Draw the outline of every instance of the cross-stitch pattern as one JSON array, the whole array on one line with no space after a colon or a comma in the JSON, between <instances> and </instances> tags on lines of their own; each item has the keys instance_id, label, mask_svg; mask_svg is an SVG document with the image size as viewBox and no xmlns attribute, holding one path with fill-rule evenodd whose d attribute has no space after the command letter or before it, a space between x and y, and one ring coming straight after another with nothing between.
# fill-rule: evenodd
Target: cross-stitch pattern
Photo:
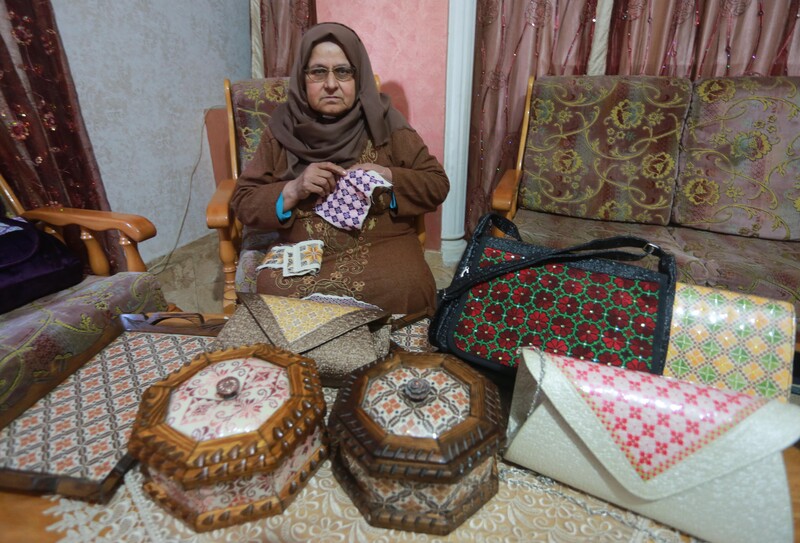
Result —
<instances>
[{"instance_id":1,"label":"cross-stitch pattern","mask_svg":"<svg viewBox=\"0 0 800 543\"><path fill-rule=\"evenodd\" d=\"M600 421L641 478L648 481L710 443L768 402L764 399L654 375L644 372L633 372L599 364L590 364L565 357L553 357L552 359Z\"/></svg>"},{"instance_id":2,"label":"cross-stitch pattern","mask_svg":"<svg viewBox=\"0 0 800 543\"><path fill-rule=\"evenodd\" d=\"M664 375L715 387L727 389L751 395L788 401L791 392L795 331L795 316L792 304L757 296L693 285L677 283L670 338Z\"/></svg>"},{"instance_id":3,"label":"cross-stitch pattern","mask_svg":"<svg viewBox=\"0 0 800 543\"><path fill-rule=\"evenodd\" d=\"M334 226L347 230L356 230L361 229L371 206L371 197L374 190L379 187L392 187L391 183L373 171L367 172L361 169L350 171L347 175L338 178L336 189L321 202L314 207L316 213Z\"/></svg>"}]
</instances>

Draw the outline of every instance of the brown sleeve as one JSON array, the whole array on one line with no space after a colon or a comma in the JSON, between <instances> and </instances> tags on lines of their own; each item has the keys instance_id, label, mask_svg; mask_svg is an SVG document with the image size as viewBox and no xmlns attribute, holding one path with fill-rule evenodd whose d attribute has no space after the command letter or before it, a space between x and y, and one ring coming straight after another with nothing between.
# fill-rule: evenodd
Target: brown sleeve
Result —
<instances>
[{"instance_id":1,"label":"brown sleeve","mask_svg":"<svg viewBox=\"0 0 800 543\"><path fill-rule=\"evenodd\" d=\"M398 217L415 216L434 211L445 199L449 190L449 181L442 166L436 158L430 154L427 147L417 132L412 129L400 129L392 134L390 145L390 165L397 207L395 212Z\"/></svg>"},{"instance_id":2,"label":"brown sleeve","mask_svg":"<svg viewBox=\"0 0 800 543\"><path fill-rule=\"evenodd\" d=\"M280 180L278 175L287 169L286 154L267 128L265 128L258 147L252 159L238 178L232 199L232 206L235 216L245 225L261 229L275 230L281 228L288 228L293 222L295 213L290 219L282 223L278 219L276 209L276 203L287 181Z\"/></svg>"}]
</instances>

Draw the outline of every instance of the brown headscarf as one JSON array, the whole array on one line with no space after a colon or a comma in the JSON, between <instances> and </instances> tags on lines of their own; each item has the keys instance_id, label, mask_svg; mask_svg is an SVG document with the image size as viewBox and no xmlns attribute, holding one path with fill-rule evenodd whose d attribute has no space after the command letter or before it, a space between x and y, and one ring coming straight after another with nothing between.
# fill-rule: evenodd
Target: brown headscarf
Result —
<instances>
[{"instance_id":1,"label":"brown headscarf","mask_svg":"<svg viewBox=\"0 0 800 543\"><path fill-rule=\"evenodd\" d=\"M283 180L296 178L312 162L330 161L346 168L357 162L368 136L376 146L384 145L393 131L409 126L402 114L392 106L389 96L379 93L376 87L370 61L363 43L352 29L337 23L321 23L309 29L302 38L299 55L293 66L290 78L288 101L276 109L268 122L272 134L287 151L288 169L282 176ZM350 62L356 69L356 96L353 107L346 113L335 119L324 119L308 105L304 70L314 47L318 44L326 41L335 43L341 47Z\"/></svg>"}]
</instances>

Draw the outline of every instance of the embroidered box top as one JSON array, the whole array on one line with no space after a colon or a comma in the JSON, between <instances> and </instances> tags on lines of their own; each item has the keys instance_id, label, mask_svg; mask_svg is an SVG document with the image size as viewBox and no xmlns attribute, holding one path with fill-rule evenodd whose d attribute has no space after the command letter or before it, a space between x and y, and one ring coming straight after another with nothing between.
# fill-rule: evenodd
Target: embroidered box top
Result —
<instances>
[{"instance_id":1,"label":"embroidered box top","mask_svg":"<svg viewBox=\"0 0 800 543\"><path fill-rule=\"evenodd\" d=\"M280 466L312 434L321 428L325 410L322 388L313 360L270 346L260 345L203 353L173 375L149 388L143 396L129 446L132 455L186 489L235 479L258 472L270 472Z\"/></svg>"}]
</instances>

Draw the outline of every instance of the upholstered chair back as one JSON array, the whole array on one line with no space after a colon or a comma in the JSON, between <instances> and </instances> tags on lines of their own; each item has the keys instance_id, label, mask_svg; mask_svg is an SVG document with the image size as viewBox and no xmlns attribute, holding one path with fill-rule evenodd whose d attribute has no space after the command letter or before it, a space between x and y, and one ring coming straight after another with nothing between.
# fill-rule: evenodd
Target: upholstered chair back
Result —
<instances>
[{"instance_id":1,"label":"upholstered chair back","mask_svg":"<svg viewBox=\"0 0 800 543\"><path fill-rule=\"evenodd\" d=\"M532 93L529 123L523 158L519 200L519 208L583 218L662 225L669 223L676 179L681 129L691 97L691 83L688 79L663 77L579 76L555 76L536 78Z\"/></svg>"},{"instance_id":2,"label":"upholstered chair back","mask_svg":"<svg viewBox=\"0 0 800 543\"><path fill-rule=\"evenodd\" d=\"M673 213L673 222L703 230L778 240L800 240L800 77L740 77L704 79L696 82L683 136L678 182Z\"/></svg>"}]
</instances>

